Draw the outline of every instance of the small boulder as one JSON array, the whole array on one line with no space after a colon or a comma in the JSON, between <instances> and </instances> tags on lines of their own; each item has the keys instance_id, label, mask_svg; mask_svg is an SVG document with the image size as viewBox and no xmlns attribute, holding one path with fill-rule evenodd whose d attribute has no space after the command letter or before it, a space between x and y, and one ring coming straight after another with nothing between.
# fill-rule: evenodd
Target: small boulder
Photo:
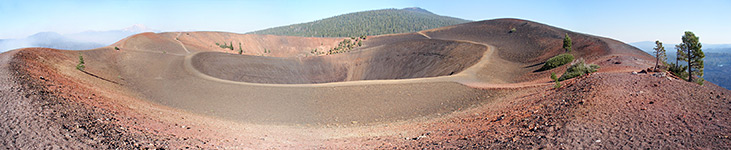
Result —
<instances>
[{"instance_id":1,"label":"small boulder","mask_svg":"<svg viewBox=\"0 0 731 150\"><path fill-rule=\"evenodd\" d=\"M666 73L664 72L657 72L659 73L654 73L653 76L658 77L662 77L660 78L665 77L666 77Z\"/></svg>"}]
</instances>

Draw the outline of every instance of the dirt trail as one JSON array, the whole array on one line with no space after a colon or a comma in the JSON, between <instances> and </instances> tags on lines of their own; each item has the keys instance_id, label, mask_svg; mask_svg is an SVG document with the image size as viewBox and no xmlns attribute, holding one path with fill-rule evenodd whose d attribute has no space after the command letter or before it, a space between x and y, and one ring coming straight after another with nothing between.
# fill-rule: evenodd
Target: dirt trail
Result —
<instances>
[{"instance_id":1,"label":"dirt trail","mask_svg":"<svg viewBox=\"0 0 731 150\"><path fill-rule=\"evenodd\" d=\"M0 132L0 143L1 147L9 146L8 149L28 149L45 148L49 149L60 148L78 148L73 145L81 145L79 141L75 141L65 140L58 130L59 127L51 121L39 116L41 110L33 104L32 100L39 97L29 95L23 95L23 93L33 92L23 87L19 83L21 80L10 69L11 65L10 63L12 58L19 51L11 51L0 54L0 86L0 100L2 100L2 105L0 105L0 128L3 132ZM35 147L41 145L49 145L46 147Z\"/></svg>"},{"instance_id":2,"label":"dirt trail","mask_svg":"<svg viewBox=\"0 0 731 150\"><path fill-rule=\"evenodd\" d=\"M418 32L417 33L427 38L428 39L433 39L422 31L420 31Z\"/></svg>"},{"instance_id":3,"label":"dirt trail","mask_svg":"<svg viewBox=\"0 0 731 150\"><path fill-rule=\"evenodd\" d=\"M175 41L177 41L180 45L187 53L191 53L179 39L178 39L183 32L179 32L177 36L175 37Z\"/></svg>"}]
</instances>

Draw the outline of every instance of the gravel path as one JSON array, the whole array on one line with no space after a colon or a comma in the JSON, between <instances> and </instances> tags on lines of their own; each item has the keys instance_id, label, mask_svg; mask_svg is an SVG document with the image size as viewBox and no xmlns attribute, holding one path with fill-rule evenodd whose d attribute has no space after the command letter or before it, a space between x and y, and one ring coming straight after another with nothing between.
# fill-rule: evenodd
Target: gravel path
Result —
<instances>
[{"instance_id":1,"label":"gravel path","mask_svg":"<svg viewBox=\"0 0 731 150\"><path fill-rule=\"evenodd\" d=\"M59 130L59 126L51 121L47 118L41 116L42 110L33 100L39 98L33 95L34 91L20 85L22 79L18 78L17 73L11 70L11 61L18 51L16 50L0 54L0 104L0 117L0 131L0 136L3 140L0 140L0 146L9 149L63 149L80 148L75 145L84 145L77 141L71 140Z\"/></svg>"}]
</instances>

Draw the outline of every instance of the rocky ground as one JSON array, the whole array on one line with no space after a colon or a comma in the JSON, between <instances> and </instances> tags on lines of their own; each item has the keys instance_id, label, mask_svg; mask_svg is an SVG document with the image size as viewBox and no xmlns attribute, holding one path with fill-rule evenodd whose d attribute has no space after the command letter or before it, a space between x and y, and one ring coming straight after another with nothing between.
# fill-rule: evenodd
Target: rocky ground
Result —
<instances>
[{"instance_id":1,"label":"rocky ground","mask_svg":"<svg viewBox=\"0 0 731 150\"><path fill-rule=\"evenodd\" d=\"M54 69L50 69L36 61L26 61L30 59L38 59L28 54L28 51L13 51L0 55L0 82L3 86L0 92L2 97L0 129L1 147L9 149L105 149L120 148L124 149L145 148L154 148L185 147L205 147L205 142L185 137L177 137L173 134L162 134L156 130L150 130L151 123L157 122L141 116L137 113L124 108L119 104L110 103L109 97L99 96L97 92L80 85L76 82L69 81L68 78L54 73ZM135 124L147 123L148 129Z\"/></svg>"},{"instance_id":2,"label":"rocky ground","mask_svg":"<svg viewBox=\"0 0 731 150\"><path fill-rule=\"evenodd\" d=\"M616 149L731 149L731 130L729 120L731 116L731 101L728 97L731 92L720 87L708 83L704 86L671 78L654 76L650 74L612 73L597 73L589 76L565 82L561 88L543 87L512 90L515 94L481 108L460 113L452 118L413 126L422 132L421 136L399 140L393 144L383 145L385 138L354 138L355 143L366 143L380 148L419 149L428 148L511 149L547 148L554 149Z\"/></svg>"}]
</instances>

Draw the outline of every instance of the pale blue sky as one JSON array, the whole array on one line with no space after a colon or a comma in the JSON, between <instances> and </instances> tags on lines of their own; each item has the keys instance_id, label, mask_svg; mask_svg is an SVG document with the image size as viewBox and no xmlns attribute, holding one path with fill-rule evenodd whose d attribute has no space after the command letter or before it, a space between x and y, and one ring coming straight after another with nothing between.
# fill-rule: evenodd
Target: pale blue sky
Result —
<instances>
[{"instance_id":1,"label":"pale blue sky","mask_svg":"<svg viewBox=\"0 0 731 150\"><path fill-rule=\"evenodd\" d=\"M441 1L431 0L384 0L350 1L339 0L327 1L285 1L277 0L255 1L225 1L221 0L195 1L178 0L172 1L156 0L104 1L99 0L77 1L72 0L54 1L24 0L0 0L0 39L9 38L22 38L39 32L50 31L61 33L73 33L91 30L99 31L120 29L136 24L143 24L150 28L166 31L222 31L242 33L266 28L310 21L352 12L390 8L420 7L440 15L451 16L475 21L499 18L518 18L531 20L575 31L614 38L626 42L649 41L658 39L670 43L678 43L684 31L691 30L701 37L701 42L710 44L731 43L731 1L673 1L597 0L575 1L545 0L526 1L450 0Z\"/></svg>"}]
</instances>

